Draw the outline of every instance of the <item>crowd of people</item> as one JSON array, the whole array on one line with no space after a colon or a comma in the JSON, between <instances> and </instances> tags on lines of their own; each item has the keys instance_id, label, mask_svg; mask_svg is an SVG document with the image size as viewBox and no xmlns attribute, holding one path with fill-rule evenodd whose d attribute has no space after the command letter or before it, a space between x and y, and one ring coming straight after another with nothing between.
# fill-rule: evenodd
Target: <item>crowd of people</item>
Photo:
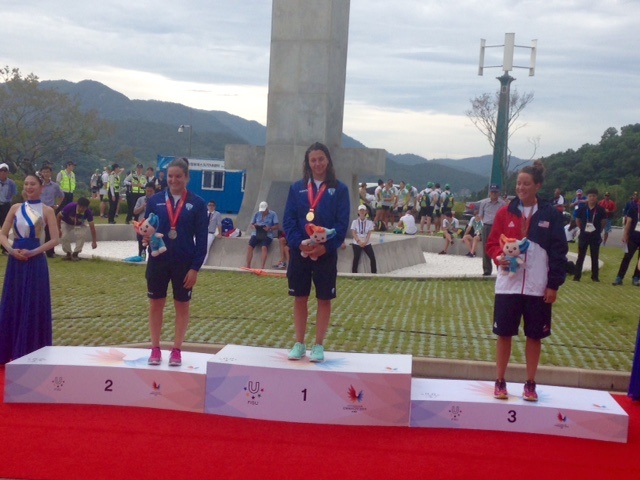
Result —
<instances>
[{"instance_id":1,"label":"crowd of people","mask_svg":"<svg viewBox=\"0 0 640 480\"><path fill-rule=\"evenodd\" d=\"M356 219L350 222L349 188L337 179L330 151L325 145L316 142L307 149L302 164L302 178L290 186L282 221L264 200L253 217L245 264L250 268L255 247L260 247L260 264L264 270L272 241L277 238L282 258L276 266L287 270L288 292L293 299L293 325L295 341L287 356L297 362L307 355L306 334L309 315L309 297L314 286L316 301L315 335L309 355L310 362L324 362L324 343L331 321L332 301L337 295L337 251L346 248L345 238L351 229L353 256L352 272L357 272L363 250L369 258L372 274L378 270L370 236L375 229L409 235L428 234L442 232L444 241L443 255L461 237L471 258L482 247L484 275L491 275L494 264L499 271L495 284L493 332L497 337L495 399L508 399L506 377L512 342L523 322L525 338L526 380L521 398L537 402L536 376L543 340L551 334L552 306L568 273L568 230L577 229L578 251L574 280L579 282L588 249L592 258L591 279L599 282L598 254L600 245L606 242L616 208L607 192L601 200L596 189L578 190L570 205L569 222L565 222L565 200L558 189L550 202L539 195L544 179L544 168L539 160L519 171L513 199L500 197L500 185L490 185L488 198L478 204L463 233L454 212L454 195L449 184L428 183L422 192L402 181L396 188L391 180L381 182L371 198L362 184ZM93 249L97 244L95 226L87 197L75 198L75 163L69 161L53 183L50 165L25 177L22 203L10 204L17 193L6 164L0 164L0 213L3 217L0 244L9 257L0 307L0 365L52 343L50 286L46 258L60 242L68 260L76 260L89 230ZM148 320L151 343L148 365L162 364L161 339L168 288L171 283L175 314L174 339L167 365L174 367L182 365L181 350L188 327L193 289L212 244L222 231L222 221L214 202L207 202L187 189L190 165L185 157L169 163L166 180L140 164L122 180L122 170L116 163L91 176L91 192L109 203L108 221L113 224L120 193L126 196L129 209L125 222L155 218L154 234L163 240L163 251L148 258L145 275L149 308ZM625 207L622 240L627 247L614 284L620 286L635 252L640 249L640 204L637 193ZM138 236L140 255L150 246L151 233ZM632 284L640 286L640 275L636 266Z\"/></svg>"}]
</instances>

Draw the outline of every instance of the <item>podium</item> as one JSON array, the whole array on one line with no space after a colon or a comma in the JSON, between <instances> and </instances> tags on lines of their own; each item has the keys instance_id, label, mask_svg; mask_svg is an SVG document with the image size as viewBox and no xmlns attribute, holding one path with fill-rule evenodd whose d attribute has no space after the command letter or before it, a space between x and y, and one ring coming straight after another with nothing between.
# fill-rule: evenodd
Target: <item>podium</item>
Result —
<instances>
[{"instance_id":1,"label":"podium","mask_svg":"<svg viewBox=\"0 0 640 480\"><path fill-rule=\"evenodd\" d=\"M5 366L5 402L92 404L145 407L203 413L207 361L212 355L187 352L182 352L183 363L181 367L167 367L169 352L163 352L163 365L150 367L147 363L149 354L148 350L129 348L87 347L45 347L11 362Z\"/></svg>"},{"instance_id":2,"label":"podium","mask_svg":"<svg viewBox=\"0 0 640 480\"><path fill-rule=\"evenodd\" d=\"M523 384L508 384L509 400L498 400L493 398L494 382L459 380L414 379L412 383L411 406L411 427L418 427L491 430L545 434L626 443L629 419L627 414L609 393L595 390L539 385L536 390L539 397L538 402L529 402L521 399Z\"/></svg>"},{"instance_id":3,"label":"podium","mask_svg":"<svg viewBox=\"0 0 640 480\"><path fill-rule=\"evenodd\" d=\"M287 360L287 350L231 345L227 345L208 361L205 403L205 413L247 418L293 422L356 425L409 426L411 376L411 355L386 355L332 352L325 352L325 363L311 363L306 357L298 361Z\"/></svg>"},{"instance_id":4,"label":"podium","mask_svg":"<svg viewBox=\"0 0 640 480\"><path fill-rule=\"evenodd\" d=\"M412 359L410 355L402 355L325 352L325 363L311 363L307 358L297 361L288 361L287 350L269 348L228 345L214 355L182 351L182 367L168 367L169 352L163 352L164 362L159 366L147 366L149 350L130 348L88 347L45 347L5 365L5 403L54 403L116 405L165 409L257 419L319 424L397 426L424 428L473 429L544 434L624 443L628 439L629 417L609 393L595 390L538 385L539 401L534 403L522 400L522 384L508 384L511 395L506 401L493 399L493 382L465 380L411 378Z\"/></svg>"}]
</instances>

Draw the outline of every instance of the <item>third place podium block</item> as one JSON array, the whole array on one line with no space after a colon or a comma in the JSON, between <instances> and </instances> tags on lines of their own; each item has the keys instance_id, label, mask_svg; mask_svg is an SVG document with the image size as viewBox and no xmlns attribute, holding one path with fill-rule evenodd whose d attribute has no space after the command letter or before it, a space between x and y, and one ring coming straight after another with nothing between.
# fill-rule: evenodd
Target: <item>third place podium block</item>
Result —
<instances>
[{"instance_id":1,"label":"third place podium block","mask_svg":"<svg viewBox=\"0 0 640 480\"><path fill-rule=\"evenodd\" d=\"M629 417L608 392L565 387L537 385L538 402L529 402L522 399L522 384L508 384L510 395L507 400L493 399L494 382L463 380L413 379L411 427L422 427L489 430L545 434L625 443L627 439Z\"/></svg>"},{"instance_id":2,"label":"third place podium block","mask_svg":"<svg viewBox=\"0 0 640 480\"><path fill-rule=\"evenodd\" d=\"M307 356L298 361L288 361L286 350L232 345L227 345L208 361L205 403L205 413L247 418L310 423L361 425L408 426L410 413L411 355L397 355L326 352L324 363L310 363Z\"/></svg>"}]
</instances>

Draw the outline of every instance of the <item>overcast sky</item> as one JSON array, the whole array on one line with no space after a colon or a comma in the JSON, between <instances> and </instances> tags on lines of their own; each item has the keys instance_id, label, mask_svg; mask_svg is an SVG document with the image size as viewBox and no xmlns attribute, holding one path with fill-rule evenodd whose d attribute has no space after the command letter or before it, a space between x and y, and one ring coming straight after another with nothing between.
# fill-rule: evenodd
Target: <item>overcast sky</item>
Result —
<instances>
[{"instance_id":1,"label":"overcast sky","mask_svg":"<svg viewBox=\"0 0 640 480\"><path fill-rule=\"evenodd\" d=\"M533 38L538 40L536 74L531 78L525 69L514 69L512 89L536 95L520 118L527 125L513 134L510 145L513 155L528 159L534 154L532 139L540 139L536 158L598 142L605 129L640 122L640 0L351 0L344 131L369 147L384 148L393 153L415 153L431 159L468 157L492 153L490 145L465 115L472 97L498 90L501 68L485 70L484 76L477 76L480 41L484 37L489 45L502 45L507 32L516 33L516 44L529 47ZM103 0L94 3L75 0L0 0L2 23L1 64L19 68L23 74L33 73L43 80L97 80L133 99L155 99L175 102L206 110L222 110L266 124L271 16L271 0L191 0L183 2L162 0ZM529 66L529 49L517 49L514 65ZM502 48L489 50L485 64L502 64Z\"/></svg>"}]
</instances>

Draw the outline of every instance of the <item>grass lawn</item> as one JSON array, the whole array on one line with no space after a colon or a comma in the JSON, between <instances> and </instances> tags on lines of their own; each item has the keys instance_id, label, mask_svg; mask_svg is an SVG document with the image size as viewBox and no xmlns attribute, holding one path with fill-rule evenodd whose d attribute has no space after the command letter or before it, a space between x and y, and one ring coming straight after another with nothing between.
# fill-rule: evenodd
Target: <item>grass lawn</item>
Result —
<instances>
[{"instance_id":1,"label":"grass lawn","mask_svg":"<svg viewBox=\"0 0 640 480\"><path fill-rule=\"evenodd\" d=\"M493 362L495 337L491 332L494 282L477 280L403 280L388 278L362 279L338 278L338 297L333 303L332 323L326 342L327 349L337 351L404 353L416 356ZM622 255L621 249L606 247L601 250L601 259L606 263L600 274L602 283L592 283L588 274L578 283L569 278L560 290L554 309L552 336L544 341L541 364L603 370L630 371L638 323L640 288L631 286L632 271L628 272L623 287L612 286ZM112 345L148 341L146 288L143 266L97 260L65 262L59 257L49 261L52 289L55 345ZM287 279L231 272L201 271L191 304L191 322L186 341L225 344L230 343L285 348L293 343L292 299L287 295ZM524 337L514 340L512 362L524 364ZM171 340L173 328L173 308L167 307L163 340ZM315 304L311 301L308 343L313 339ZM8 258L3 256L0 260L0 271L4 271Z\"/></svg>"}]
</instances>

